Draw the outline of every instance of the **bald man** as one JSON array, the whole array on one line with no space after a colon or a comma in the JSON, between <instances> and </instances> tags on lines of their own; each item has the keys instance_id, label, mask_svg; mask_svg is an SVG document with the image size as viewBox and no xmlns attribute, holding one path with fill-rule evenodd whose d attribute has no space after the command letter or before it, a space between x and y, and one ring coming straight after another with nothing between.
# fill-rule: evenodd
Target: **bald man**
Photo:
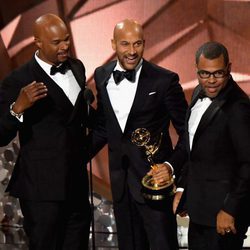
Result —
<instances>
[{"instance_id":1,"label":"bald man","mask_svg":"<svg viewBox=\"0 0 250 250\"><path fill-rule=\"evenodd\" d=\"M78 60L69 57L70 36L65 24L57 15L47 14L38 18L34 24L34 40L38 49L32 59L24 65L14 71L1 82L0 89L0 147L8 144L18 133L20 142L20 152L10 181L7 190L13 196L19 198L24 220L24 228L29 239L29 247L33 250L84 250L88 249L90 218L90 208L88 198L88 179L84 156L84 151L86 147L85 138L85 129L87 121L87 105L83 99L83 92L85 88L85 69L83 64Z\"/></svg>"},{"instance_id":2,"label":"bald man","mask_svg":"<svg viewBox=\"0 0 250 250\"><path fill-rule=\"evenodd\" d=\"M187 105L177 74L146 61L143 57L145 43L142 26L135 21L126 19L115 26L113 38L111 42L112 47L118 59L96 69L94 76L98 93L98 122L93 134L93 148L97 150L108 142L109 160L109 166L114 207L118 236L119 250L171 250L178 249L176 219L172 211L172 195L161 201L152 201L150 196L144 197L141 192L141 180L151 169L144 149L133 144L131 140L132 132L138 128L146 128L150 133L153 141L162 134L161 144L158 151L153 158L158 165L158 169L154 173L154 180L160 183L166 178L170 178L172 174L178 175L179 170L186 157L183 139L185 114ZM179 140L174 151L169 132L169 126L171 120L179 136Z\"/></svg>"}]
</instances>

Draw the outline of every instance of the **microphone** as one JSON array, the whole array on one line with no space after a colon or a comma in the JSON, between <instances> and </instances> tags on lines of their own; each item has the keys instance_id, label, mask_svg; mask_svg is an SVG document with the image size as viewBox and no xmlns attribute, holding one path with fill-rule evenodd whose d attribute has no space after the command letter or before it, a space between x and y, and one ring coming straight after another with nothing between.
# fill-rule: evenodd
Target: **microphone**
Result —
<instances>
[{"instance_id":1,"label":"microphone","mask_svg":"<svg viewBox=\"0 0 250 250\"><path fill-rule=\"evenodd\" d=\"M84 90L83 97L84 95L84 99L88 105L92 104L95 99L94 95L91 89L87 88Z\"/></svg>"}]
</instances>

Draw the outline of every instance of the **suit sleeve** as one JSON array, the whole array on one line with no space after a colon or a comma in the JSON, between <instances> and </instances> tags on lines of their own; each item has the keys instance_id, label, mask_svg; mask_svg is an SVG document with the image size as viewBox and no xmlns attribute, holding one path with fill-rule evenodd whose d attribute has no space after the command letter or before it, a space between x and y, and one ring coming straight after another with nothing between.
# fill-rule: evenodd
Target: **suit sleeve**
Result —
<instances>
[{"instance_id":1,"label":"suit sleeve","mask_svg":"<svg viewBox=\"0 0 250 250\"><path fill-rule=\"evenodd\" d=\"M97 110L95 116L95 120L93 125L93 129L91 135L91 157L95 156L104 146L107 142L107 141L106 120L103 108L103 105L100 92L99 82L101 81L99 70L97 69L94 74L94 78L96 83L97 95Z\"/></svg>"},{"instance_id":2,"label":"suit sleeve","mask_svg":"<svg viewBox=\"0 0 250 250\"><path fill-rule=\"evenodd\" d=\"M20 121L16 118L10 114L10 104L15 101L19 92L19 90L15 85L15 78L10 76L2 81L0 84L0 146L4 146L8 144L13 139L14 139L21 125Z\"/></svg>"},{"instance_id":3,"label":"suit sleeve","mask_svg":"<svg viewBox=\"0 0 250 250\"><path fill-rule=\"evenodd\" d=\"M240 207L243 205L242 202L249 202L246 197L249 197L250 189L249 191L250 183L250 103L246 101L247 102L241 102L233 105L232 112L229 118L229 134L230 134L235 153L238 160L237 164L234 170L235 175L233 176L231 191L227 195L224 201L223 210L234 216L236 215Z\"/></svg>"},{"instance_id":4,"label":"suit sleeve","mask_svg":"<svg viewBox=\"0 0 250 250\"><path fill-rule=\"evenodd\" d=\"M178 135L178 140L173 153L169 161L174 168L176 177L178 178L181 169L187 158L186 144L185 135L185 120L187 108L187 103L181 86L179 82L179 78L177 74L171 74L172 78L170 80L170 85L166 93L165 101L165 105L169 112L171 121Z\"/></svg>"}]
</instances>

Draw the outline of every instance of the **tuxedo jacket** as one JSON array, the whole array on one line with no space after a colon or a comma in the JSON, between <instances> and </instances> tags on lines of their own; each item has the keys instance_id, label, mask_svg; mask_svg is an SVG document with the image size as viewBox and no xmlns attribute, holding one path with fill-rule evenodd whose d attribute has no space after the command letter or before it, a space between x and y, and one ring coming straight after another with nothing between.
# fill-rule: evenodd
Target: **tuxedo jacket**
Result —
<instances>
[{"instance_id":1,"label":"tuxedo jacket","mask_svg":"<svg viewBox=\"0 0 250 250\"><path fill-rule=\"evenodd\" d=\"M106 87L109 79L117 62L113 61L96 69L94 76L96 82L98 107L97 110L97 125L93 132L93 153L97 152L104 144L108 143L109 159L109 166L113 200L118 201L121 199L124 192L124 188L128 185L130 192L137 201L144 202L141 193L141 180L146 173L150 170L150 165L147 159L144 148L139 147L132 143L131 138L132 132L138 128L145 128L151 133L151 144L159 140L159 136L162 132L162 137L161 144L158 151L154 156L155 163L161 163L168 160L173 166L177 175L185 157L185 144L183 140L185 115L187 104L177 74L148 62L144 59L134 100L126 123L125 130L122 132L115 114L112 107ZM179 141L174 151L169 132L170 121L172 122L179 136Z\"/></svg>"},{"instance_id":2,"label":"tuxedo jacket","mask_svg":"<svg viewBox=\"0 0 250 250\"><path fill-rule=\"evenodd\" d=\"M194 136L192 148L189 152L189 161L184 170L180 183L186 188L182 197L181 204L185 204L190 218L195 223L210 226L216 226L216 214L222 209L236 218L242 219L248 209L249 199L250 163L250 105L248 96L241 90L231 76L226 86L216 98L212 102L203 115ZM188 121L191 113L191 109L198 99L198 93L202 87L198 86L194 92L194 97L188 110L186 126L188 135Z\"/></svg>"},{"instance_id":3,"label":"tuxedo jacket","mask_svg":"<svg viewBox=\"0 0 250 250\"><path fill-rule=\"evenodd\" d=\"M70 196L76 195L76 197L88 195L88 182L86 170L84 163L84 154L86 146L85 139L86 116L87 106L83 98L83 93L85 86L85 69L82 63L78 60L69 58L71 69L81 89L75 104L73 105L59 86L50 78L33 57L29 62L11 73L10 75L1 82L0 93L0 146L6 145L19 133L20 149L13 173L7 189L13 196L29 200L63 200ZM34 81L42 82L47 86L48 92L48 96L38 101L30 108L25 111L23 117L23 123L9 113L9 105L16 100L21 88Z\"/></svg>"}]
</instances>

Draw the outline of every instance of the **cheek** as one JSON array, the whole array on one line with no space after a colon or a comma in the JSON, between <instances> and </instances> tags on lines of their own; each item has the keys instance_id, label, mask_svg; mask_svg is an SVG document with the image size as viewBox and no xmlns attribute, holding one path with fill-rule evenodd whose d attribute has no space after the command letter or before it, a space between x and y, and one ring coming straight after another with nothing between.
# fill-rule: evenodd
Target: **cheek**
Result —
<instances>
[{"instance_id":1,"label":"cheek","mask_svg":"<svg viewBox=\"0 0 250 250\"><path fill-rule=\"evenodd\" d=\"M47 52L50 56L51 57L56 57L57 55L57 49L53 47L49 46L48 48L47 46Z\"/></svg>"},{"instance_id":2,"label":"cheek","mask_svg":"<svg viewBox=\"0 0 250 250\"><path fill-rule=\"evenodd\" d=\"M117 56L120 60L121 59L125 56L123 55L126 55L126 52L123 50L118 50L120 51L116 51Z\"/></svg>"},{"instance_id":3,"label":"cheek","mask_svg":"<svg viewBox=\"0 0 250 250\"><path fill-rule=\"evenodd\" d=\"M144 50L144 48L138 48L137 50L137 54L143 54Z\"/></svg>"},{"instance_id":4,"label":"cheek","mask_svg":"<svg viewBox=\"0 0 250 250\"><path fill-rule=\"evenodd\" d=\"M205 86L205 85L207 81L203 79L198 78L198 81L201 86Z\"/></svg>"},{"instance_id":5,"label":"cheek","mask_svg":"<svg viewBox=\"0 0 250 250\"><path fill-rule=\"evenodd\" d=\"M219 83L220 85L220 89L224 88L226 84L226 81L222 80L224 81L220 81Z\"/></svg>"},{"instance_id":6,"label":"cheek","mask_svg":"<svg viewBox=\"0 0 250 250\"><path fill-rule=\"evenodd\" d=\"M121 55L122 55L126 54L127 50L128 49L120 48L121 49L117 50L117 53Z\"/></svg>"}]
</instances>

